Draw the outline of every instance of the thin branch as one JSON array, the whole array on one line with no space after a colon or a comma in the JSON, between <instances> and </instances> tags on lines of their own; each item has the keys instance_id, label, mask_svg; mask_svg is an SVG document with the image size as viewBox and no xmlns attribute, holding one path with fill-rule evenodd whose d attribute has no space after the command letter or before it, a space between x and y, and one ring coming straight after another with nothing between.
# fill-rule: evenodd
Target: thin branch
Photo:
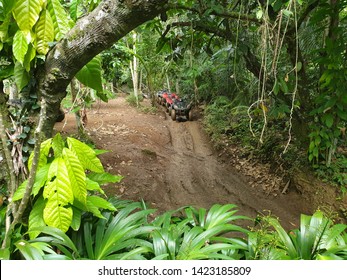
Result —
<instances>
[{"instance_id":1,"label":"thin branch","mask_svg":"<svg viewBox=\"0 0 347 280\"><path fill-rule=\"evenodd\" d=\"M257 19L255 16L245 15L247 14L241 15L237 12L227 12L225 11L221 12L211 11L210 14L215 16L232 19L240 19L244 21L253 22L259 25L262 23L261 20ZM169 10L170 9L187 10L193 12L197 14L201 15L206 11L201 11L195 8L189 7L179 4L170 4L167 6Z\"/></svg>"},{"instance_id":2,"label":"thin branch","mask_svg":"<svg viewBox=\"0 0 347 280\"><path fill-rule=\"evenodd\" d=\"M40 149L42 138L42 128L44 120L46 116L46 106L47 108L46 100L43 98L41 102L41 108L39 122L37 127L35 131L35 145L33 153L34 153L32 164L30 171L29 176L24 195L19 205L18 210L14 213L12 213L14 217L10 227L6 229L5 236L3 241L2 248L5 248L9 246L11 232L21 219L28 204L31 194L37 172L40 155Z\"/></svg>"}]
</instances>

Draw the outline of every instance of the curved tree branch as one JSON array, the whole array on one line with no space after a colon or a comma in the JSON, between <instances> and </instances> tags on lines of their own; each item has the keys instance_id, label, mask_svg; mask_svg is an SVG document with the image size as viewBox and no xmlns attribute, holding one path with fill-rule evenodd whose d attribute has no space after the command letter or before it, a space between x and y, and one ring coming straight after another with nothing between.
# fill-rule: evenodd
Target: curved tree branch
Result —
<instances>
[{"instance_id":1,"label":"curved tree branch","mask_svg":"<svg viewBox=\"0 0 347 280\"><path fill-rule=\"evenodd\" d=\"M61 101L66 95L66 89L71 80L80 69L95 56L104 50L108 48L114 43L135 28L148 20L152 19L166 9L167 0L105 0L92 12L79 20L74 28L70 30L62 40L56 44L54 48L50 51L46 59L45 65L40 74L38 91L42 99L45 99L47 103L47 114L43 126L43 131L47 138L51 136L53 127L55 122L55 117L59 108Z\"/></svg>"}]
</instances>

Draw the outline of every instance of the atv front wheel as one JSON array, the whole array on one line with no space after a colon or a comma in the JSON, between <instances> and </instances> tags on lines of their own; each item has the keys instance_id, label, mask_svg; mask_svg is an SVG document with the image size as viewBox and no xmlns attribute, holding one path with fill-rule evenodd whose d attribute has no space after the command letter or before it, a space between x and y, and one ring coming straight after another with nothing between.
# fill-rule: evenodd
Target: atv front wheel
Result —
<instances>
[{"instance_id":1,"label":"atv front wheel","mask_svg":"<svg viewBox=\"0 0 347 280\"><path fill-rule=\"evenodd\" d=\"M171 112L171 117L174 122L176 119L176 112L173 108Z\"/></svg>"}]
</instances>

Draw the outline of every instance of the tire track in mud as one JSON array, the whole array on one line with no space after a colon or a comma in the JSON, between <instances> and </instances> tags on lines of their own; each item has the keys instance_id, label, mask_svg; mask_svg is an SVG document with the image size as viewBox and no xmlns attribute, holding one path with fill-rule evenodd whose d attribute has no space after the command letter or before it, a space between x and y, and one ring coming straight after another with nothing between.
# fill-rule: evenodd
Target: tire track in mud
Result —
<instances>
[{"instance_id":1,"label":"tire track in mud","mask_svg":"<svg viewBox=\"0 0 347 280\"><path fill-rule=\"evenodd\" d=\"M189 205L208 208L217 203L222 204L229 203L236 204L239 209L239 213L245 215L255 218L257 214L266 210L275 215L285 222L284 226L291 227L291 224L297 224L300 214L304 210L297 207L297 201L291 204L290 201L300 199L304 205L305 203L298 193L292 193L277 197L267 196L262 190L258 190L250 187L246 178L231 166L219 162L210 145L207 137L202 130L198 122L174 122L170 120L166 120L166 126L171 138L170 157L167 159L168 165L165 172L166 181L165 182L170 189L168 196L169 202L178 206Z\"/></svg>"}]
</instances>

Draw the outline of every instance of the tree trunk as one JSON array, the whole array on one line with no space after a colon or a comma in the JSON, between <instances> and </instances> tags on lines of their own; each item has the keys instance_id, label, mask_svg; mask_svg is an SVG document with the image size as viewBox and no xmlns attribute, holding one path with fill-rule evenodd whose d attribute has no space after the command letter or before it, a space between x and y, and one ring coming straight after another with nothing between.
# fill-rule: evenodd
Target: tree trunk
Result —
<instances>
[{"instance_id":1,"label":"tree trunk","mask_svg":"<svg viewBox=\"0 0 347 280\"><path fill-rule=\"evenodd\" d=\"M58 42L52 50L48 53L44 66L40 71L38 89L41 98L45 100L47 104L47 114L44 120L43 127L43 131L46 137L50 137L52 134L55 118L58 113L62 99L66 96L66 89L71 80L82 67L87 63L96 55L109 47L136 27L153 18L165 10L166 0L105 0L92 12L78 21L75 27L68 32L62 40Z\"/></svg>"}]
</instances>

